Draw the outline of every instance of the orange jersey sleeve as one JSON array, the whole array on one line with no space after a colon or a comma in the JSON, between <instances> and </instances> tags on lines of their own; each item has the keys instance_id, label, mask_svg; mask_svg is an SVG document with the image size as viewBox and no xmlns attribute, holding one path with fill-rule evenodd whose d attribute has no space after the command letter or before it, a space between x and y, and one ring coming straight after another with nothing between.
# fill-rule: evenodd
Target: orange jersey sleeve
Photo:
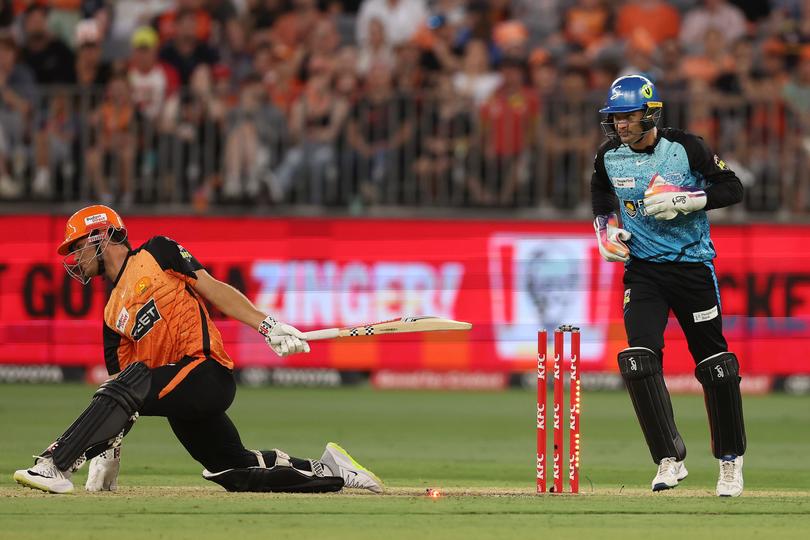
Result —
<instances>
[{"instance_id":1,"label":"orange jersey sleeve","mask_svg":"<svg viewBox=\"0 0 810 540\"><path fill-rule=\"evenodd\" d=\"M109 374L116 373L134 361L142 361L152 368L176 362L184 358L210 358L232 370L233 364L224 349L220 333L212 321L202 300L193 288L196 278L196 270L202 269L202 265L184 248L169 238L160 236L153 238L140 247L130 252L116 280L104 313L104 340L105 360Z\"/></svg>"}]
</instances>

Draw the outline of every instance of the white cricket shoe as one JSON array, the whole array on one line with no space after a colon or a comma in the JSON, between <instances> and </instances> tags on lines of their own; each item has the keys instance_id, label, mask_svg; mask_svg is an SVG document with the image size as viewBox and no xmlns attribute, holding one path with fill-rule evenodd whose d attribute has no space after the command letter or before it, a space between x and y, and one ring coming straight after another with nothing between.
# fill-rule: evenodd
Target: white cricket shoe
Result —
<instances>
[{"instance_id":1,"label":"white cricket shoe","mask_svg":"<svg viewBox=\"0 0 810 540\"><path fill-rule=\"evenodd\" d=\"M673 457L664 458L660 461L657 473L651 483L652 491L660 491L674 488L681 481L688 476L688 472L683 461L679 461Z\"/></svg>"},{"instance_id":2,"label":"white cricket shoe","mask_svg":"<svg viewBox=\"0 0 810 540\"><path fill-rule=\"evenodd\" d=\"M60 471L53 462L51 457L34 456L36 461L34 465L29 469L17 470L13 476L14 480L21 485L51 493L59 494L70 493L73 491L73 485L69 478L72 473Z\"/></svg>"},{"instance_id":3,"label":"white cricket shoe","mask_svg":"<svg viewBox=\"0 0 810 540\"><path fill-rule=\"evenodd\" d=\"M323 465L331 471L331 476L341 476L344 480L344 487L362 489L366 489L375 493L383 493L383 487L381 479L372 472L361 465L349 455L347 451L337 444L329 441L320 460Z\"/></svg>"},{"instance_id":4,"label":"white cricket shoe","mask_svg":"<svg viewBox=\"0 0 810 540\"><path fill-rule=\"evenodd\" d=\"M744 486L742 470L743 466L743 456L737 456L732 458L729 456L719 460L720 470L716 491L717 496L724 497L736 497L741 495Z\"/></svg>"}]
</instances>

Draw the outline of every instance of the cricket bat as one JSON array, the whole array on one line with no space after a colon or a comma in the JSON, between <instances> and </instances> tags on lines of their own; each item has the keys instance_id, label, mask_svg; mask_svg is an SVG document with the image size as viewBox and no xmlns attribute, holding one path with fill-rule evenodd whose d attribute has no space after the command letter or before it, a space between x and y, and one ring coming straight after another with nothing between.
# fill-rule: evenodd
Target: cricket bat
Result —
<instances>
[{"instance_id":1,"label":"cricket bat","mask_svg":"<svg viewBox=\"0 0 810 540\"><path fill-rule=\"evenodd\" d=\"M440 317L425 316L421 317L406 317L351 327L322 329L303 333L306 341L349 337L383 335L397 333L422 332L456 330L468 330L472 328L472 323L457 321Z\"/></svg>"}]
</instances>

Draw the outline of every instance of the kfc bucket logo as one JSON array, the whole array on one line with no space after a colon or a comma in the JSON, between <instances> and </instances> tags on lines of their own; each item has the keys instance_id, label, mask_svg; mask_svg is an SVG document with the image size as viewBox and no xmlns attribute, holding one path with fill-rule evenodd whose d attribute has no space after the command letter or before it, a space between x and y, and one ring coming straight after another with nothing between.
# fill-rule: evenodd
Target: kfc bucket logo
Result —
<instances>
[{"instance_id":1,"label":"kfc bucket logo","mask_svg":"<svg viewBox=\"0 0 810 540\"><path fill-rule=\"evenodd\" d=\"M601 259L590 236L570 235L532 235L498 234L491 237L488 250L493 320L496 338L496 349L501 360L510 361L522 361L535 355L537 329L552 331L563 323L581 326L583 335L582 355L585 360L598 358L604 350L611 286L615 268Z\"/></svg>"}]
</instances>

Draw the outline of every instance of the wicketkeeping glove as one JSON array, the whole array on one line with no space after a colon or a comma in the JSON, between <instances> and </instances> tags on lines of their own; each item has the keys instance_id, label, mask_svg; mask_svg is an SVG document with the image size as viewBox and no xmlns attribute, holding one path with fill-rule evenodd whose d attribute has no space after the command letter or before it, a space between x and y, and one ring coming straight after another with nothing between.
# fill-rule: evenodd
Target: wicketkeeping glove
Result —
<instances>
[{"instance_id":1,"label":"wicketkeeping glove","mask_svg":"<svg viewBox=\"0 0 810 540\"><path fill-rule=\"evenodd\" d=\"M617 214L613 213L608 215L601 215L596 217L594 221L594 225L600 253L605 260L609 262L625 262L629 260L630 255L630 251L625 242L631 238L630 232L618 226L618 219Z\"/></svg>"},{"instance_id":2,"label":"wicketkeeping glove","mask_svg":"<svg viewBox=\"0 0 810 540\"><path fill-rule=\"evenodd\" d=\"M645 192L644 209L648 216L652 216L657 220L670 220L675 218L679 213L684 215L705 208L707 200L706 195L702 189L676 186L665 181L660 175L656 174L652 179L648 188Z\"/></svg>"},{"instance_id":3,"label":"wicketkeeping glove","mask_svg":"<svg viewBox=\"0 0 810 540\"><path fill-rule=\"evenodd\" d=\"M85 486L86 490L91 492L106 491L116 491L117 487L117 480L120 468L120 446L107 450L90 461L88 475Z\"/></svg>"},{"instance_id":4,"label":"wicketkeeping glove","mask_svg":"<svg viewBox=\"0 0 810 540\"><path fill-rule=\"evenodd\" d=\"M268 315L260 324L258 330L265 338L266 343L276 354L283 357L291 354L300 353L306 353L310 352L310 348L303 335L299 330L292 326L277 321Z\"/></svg>"}]
</instances>

